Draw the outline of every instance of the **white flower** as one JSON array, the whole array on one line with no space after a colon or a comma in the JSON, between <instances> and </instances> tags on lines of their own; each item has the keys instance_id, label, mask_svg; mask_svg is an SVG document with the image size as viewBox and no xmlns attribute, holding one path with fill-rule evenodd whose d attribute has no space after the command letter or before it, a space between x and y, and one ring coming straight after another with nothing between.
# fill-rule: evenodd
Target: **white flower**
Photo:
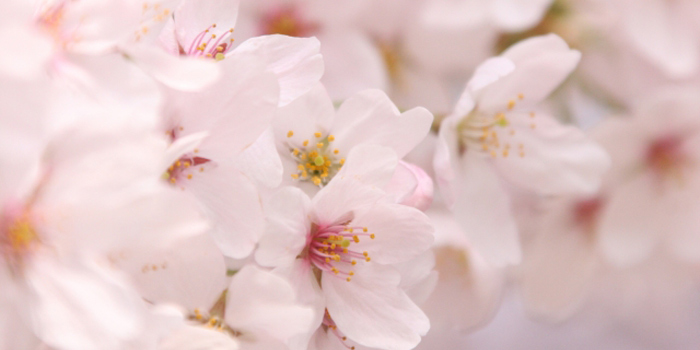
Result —
<instances>
[{"instance_id":1,"label":"white flower","mask_svg":"<svg viewBox=\"0 0 700 350\"><path fill-rule=\"evenodd\" d=\"M250 38L236 48L234 44L235 29L238 13L239 1L219 0L185 0L174 13L172 18L161 34L159 39L163 47L174 56L201 57L219 61L226 59L234 59L238 55L254 54L266 65L267 69L278 76L280 87L280 106L285 105L310 90L323 74L324 63L319 53L319 42L313 38L293 38L280 35L274 35Z\"/></svg>"},{"instance_id":2,"label":"white flower","mask_svg":"<svg viewBox=\"0 0 700 350\"><path fill-rule=\"evenodd\" d=\"M432 121L432 115L423 108L417 108L401 113L383 92L376 90L370 90L359 93L346 100L336 111L324 88L319 84L316 88L278 111L273 124L278 150L282 158L284 169L284 181L288 184L296 183L311 194L320 186L327 185L343 166L349 153L359 145L389 146L400 159L417 145L428 132ZM376 159L371 159L371 151L367 162L382 166Z\"/></svg>"},{"instance_id":3,"label":"white flower","mask_svg":"<svg viewBox=\"0 0 700 350\"><path fill-rule=\"evenodd\" d=\"M164 341L172 346L176 345L176 339L190 338L192 342L211 342L236 343L242 349L270 346L285 346L293 336L311 332L312 310L298 303L296 293L289 282L282 277L249 265L243 267L229 280L223 256L208 235L201 235L178 241L165 249L134 251L119 260L119 264L133 276L143 297L153 303L173 304L183 308L184 317L188 320L186 325Z\"/></svg>"},{"instance_id":4,"label":"white flower","mask_svg":"<svg viewBox=\"0 0 700 350\"><path fill-rule=\"evenodd\" d=\"M163 112L164 118L162 131L170 136L172 143L168 156L169 168L164 169L166 179L177 188L192 194L195 201L201 204L214 225L212 234L225 255L236 258L243 258L252 251L263 228L264 221L255 182L244 173L247 169L239 167L237 159L247 147L254 143L268 127L278 104L279 88L275 75L267 71L265 65L254 55L245 54L219 63L222 67L222 80L198 93L167 90L167 97ZM281 168L276 154L266 154L255 160L262 164L272 164L267 171L277 173L275 178L279 179Z\"/></svg>"},{"instance_id":5,"label":"white flower","mask_svg":"<svg viewBox=\"0 0 700 350\"><path fill-rule=\"evenodd\" d=\"M545 113L536 112L537 104L547 97L575 67L580 57L578 52L569 49L565 42L554 34L527 40L507 50L502 56L490 59L480 66L461 97L454 111L441 125L440 138L434 162L437 179L441 192L475 247L489 262L500 265L517 263L520 259L520 251L515 223L511 216L510 199L506 184L542 195L557 195L596 191L602 176L610 161L604 151L576 128L562 125Z\"/></svg>"},{"instance_id":6,"label":"white flower","mask_svg":"<svg viewBox=\"0 0 700 350\"><path fill-rule=\"evenodd\" d=\"M261 265L276 267L276 271L292 278L303 300L314 307L316 314L316 327L323 327L316 336L324 337L328 335L369 347L388 349L409 349L414 347L429 328L428 320L402 288L402 272L394 265L410 262L428 249L432 241L432 229L426 216L416 209L382 200L384 193L357 180L358 175L388 180L396 163L395 155L388 148L381 148L374 155L375 159L362 164L366 157L362 149L378 150L369 146L356 148L348 157L348 164L356 164L344 168L330 183L311 199L297 188L289 187L282 188L271 198L267 206L268 226L255 257ZM377 169L372 167L374 162L395 165ZM299 347L304 348L306 343L301 339Z\"/></svg>"},{"instance_id":7,"label":"white flower","mask_svg":"<svg viewBox=\"0 0 700 350\"><path fill-rule=\"evenodd\" d=\"M205 227L193 207L182 201L179 194L171 191L158 180L160 158L165 150L165 140L137 130L129 130L122 133L108 132L97 129L75 129L54 138L47 147L43 159L38 168L30 168L18 182L3 182L1 191L0 255L3 295L7 290L20 318L14 322L23 322L44 342L58 349L77 349L90 348L119 349L139 335L147 316L142 301L118 272L114 271L106 258L109 251L165 244L172 238L203 231ZM10 334L3 334L1 338L10 338ZM7 333L12 328L3 328Z\"/></svg>"},{"instance_id":8,"label":"white flower","mask_svg":"<svg viewBox=\"0 0 700 350\"><path fill-rule=\"evenodd\" d=\"M699 155L697 149L700 105L696 97L698 93L695 89L672 89L661 92L641 106L630 120L613 119L600 126L598 138L612 155L615 166L611 174L611 185L608 204L601 217L600 230L602 248L610 260L618 264L627 265L641 262L657 250L670 252L679 259L695 262L700 258L697 212L699 208L696 199L699 188L697 169Z\"/></svg>"}]
</instances>

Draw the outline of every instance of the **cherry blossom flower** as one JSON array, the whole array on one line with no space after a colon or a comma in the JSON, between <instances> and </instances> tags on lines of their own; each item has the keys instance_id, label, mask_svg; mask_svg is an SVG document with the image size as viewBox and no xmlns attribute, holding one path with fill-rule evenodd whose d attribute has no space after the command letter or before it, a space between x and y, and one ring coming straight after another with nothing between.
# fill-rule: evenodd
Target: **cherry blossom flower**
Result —
<instances>
[{"instance_id":1,"label":"cherry blossom flower","mask_svg":"<svg viewBox=\"0 0 700 350\"><path fill-rule=\"evenodd\" d=\"M205 0L199 1L185 0L174 13L173 17L160 35L159 39L163 47L174 56L199 57L208 58L218 61L241 54L254 53L266 64L268 69L279 77L280 90L279 105L285 105L310 90L322 76L324 64L320 54L318 41L313 38L295 38L279 35L271 35L251 38L238 45L234 45L235 28L238 15L239 1Z\"/></svg>"},{"instance_id":2,"label":"cherry blossom flower","mask_svg":"<svg viewBox=\"0 0 700 350\"><path fill-rule=\"evenodd\" d=\"M609 159L603 150L576 128L561 125L551 116L536 111L537 104L549 95L574 68L579 60L580 53L569 49L565 42L553 34L527 40L509 49L502 56L490 59L480 66L461 97L454 111L441 125L440 134L441 141L436 150L435 168L441 192L470 238L470 242L493 264L516 264L520 259L517 230L511 215L511 206L506 184L544 195L559 195L569 193L593 192L599 186L603 172L608 169Z\"/></svg>"},{"instance_id":3,"label":"cherry blossom flower","mask_svg":"<svg viewBox=\"0 0 700 350\"><path fill-rule=\"evenodd\" d=\"M428 319L400 286L404 274L394 264L410 262L428 249L432 241L432 229L426 216L416 209L382 200L386 195L376 188L364 185L357 179L375 177L377 184L388 181L394 166L367 170L374 165L371 161L364 164L359 160L365 159L363 149L377 150L367 146L352 150L347 162L356 166L344 167L333 180L311 199L298 188L286 187L279 190L270 200L266 209L269 219L266 233L261 240L255 259L262 265L276 267L275 272L291 277L300 292L302 300L313 306L316 313L315 327L320 327L311 343L332 337L342 343L387 349L408 349L414 347L428 330ZM375 161L379 164L391 164L393 155L390 149L381 148L382 152L375 152ZM304 348L309 340L300 339L300 348Z\"/></svg>"},{"instance_id":4,"label":"cherry blossom flower","mask_svg":"<svg viewBox=\"0 0 700 350\"><path fill-rule=\"evenodd\" d=\"M611 261L624 265L641 262L657 249L670 252L682 260L697 261L698 257L695 211L696 176L695 171L696 157L695 150L697 123L697 114L700 109L695 97L697 93L694 89L670 89L659 93L636 110L634 118L628 120L612 119L601 126L599 138L609 151L616 165L611 175L612 187L607 208L602 215L600 226L601 244L605 253Z\"/></svg>"},{"instance_id":5,"label":"cherry blossom flower","mask_svg":"<svg viewBox=\"0 0 700 350\"><path fill-rule=\"evenodd\" d=\"M56 136L47 147L41 163L34 159L24 159L36 166L20 168L30 171L18 182L3 182L0 239L0 272L3 282L3 302L11 304L14 310L4 315L15 318L16 327L3 328L2 339L9 339L10 344L31 333L56 349L93 348L118 349L139 335L147 314L141 300L119 272L113 269L107 259L108 251L141 246L158 246L173 238L203 231L205 227L194 207L181 200L180 194L171 191L158 180L160 158L165 149L165 140L146 133L132 130L124 133L105 132L98 129L83 129Z\"/></svg>"},{"instance_id":6,"label":"cherry blossom flower","mask_svg":"<svg viewBox=\"0 0 700 350\"><path fill-rule=\"evenodd\" d=\"M291 337L311 331L312 310L299 304L296 299L296 293L289 282L281 277L253 266L244 266L229 280L223 257L209 235L199 235L180 240L164 249L133 251L118 259L118 264L132 275L142 296L150 302L176 305L182 308L187 323L162 341L174 349L189 349L189 347L177 343L181 338L193 343L234 344L242 349L255 349L269 347L284 347Z\"/></svg>"},{"instance_id":7,"label":"cherry blossom flower","mask_svg":"<svg viewBox=\"0 0 700 350\"><path fill-rule=\"evenodd\" d=\"M346 100L336 111L324 88L320 84L307 94L278 111L273 122L277 145L284 167L284 180L286 184L296 184L309 193L314 193L320 187L328 184L344 165L348 154L358 145L369 145L386 146L392 148L400 158L410 151L428 133L432 119L431 114L423 108L417 108L401 113L383 92L375 90L364 91Z\"/></svg>"},{"instance_id":8,"label":"cherry blossom flower","mask_svg":"<svg viewBox=\"0 0 700 350\"><path fill-rule=\"evenodd\" d=\"M237 164L237 158L245 148L254 143L268 127L278 104L279 88L276 78L255 55L241 54L234 60L222 62L224 78L199 93L182 92L174 90L166 90L168 103L164 106L162 130L172 141L168 157L169 167L164 169L166 180L175 187L191 194L194 201L200 204L214 224L212 234L225 255L242 259L252 251L263 228L264 220L255 182ZM266 159L257 159L262 163Z\"/></svg>"}]
</instances>

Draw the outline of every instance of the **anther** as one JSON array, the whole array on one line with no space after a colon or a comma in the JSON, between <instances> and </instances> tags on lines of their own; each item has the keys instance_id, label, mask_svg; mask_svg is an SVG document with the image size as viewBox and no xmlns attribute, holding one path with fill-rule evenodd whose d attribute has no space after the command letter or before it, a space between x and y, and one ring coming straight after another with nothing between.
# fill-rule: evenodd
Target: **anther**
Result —
<instances>
[{"instance_id":1,"label":"anther","mask_svg":"<svg viewBox=\"0 0 700 350\"><path fill-rule=\"evenodd\" d=\"M291 129L289 132L288 130L287 137L289 138L293 136L294 134L294 133Z\"/></svg>"}]
</instances>

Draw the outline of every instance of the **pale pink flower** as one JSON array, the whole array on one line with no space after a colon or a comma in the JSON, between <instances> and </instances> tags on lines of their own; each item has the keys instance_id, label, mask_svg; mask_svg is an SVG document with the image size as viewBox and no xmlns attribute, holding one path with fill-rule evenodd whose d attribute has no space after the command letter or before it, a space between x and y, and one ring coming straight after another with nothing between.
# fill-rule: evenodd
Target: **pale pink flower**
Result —
<instances>
[{"instance_id":1,"label":"pale pink flower","mask_svg":"<svg viewBox=\"0 0 700 350\"><path fill-rule=\"evenodd\" d=\"M290 282L281 277L253 266L245 266L237 271L230 271L235 274L229 280L223 256L208 234L181 240L164 249L135 251L126 254L117 261L124 269L130 271L143 297L153 303L175 304L182 308L186 324L162 341L174 349L190 349L182 344L177 348L176 339L189 339L188 343L234 343L242 349L273 347L284 347L292 337L311 331L312 309L298 304L296 294Z\"/></svg>"},{"instance_id":2,"label":"pale pink flower","mask_svg":"<svg viewBox=\"0 0 700 350\"><path fill-rule=\"evenodd\" d=\"M559 124L553 117L537 111L537 104L546 98L567 76L577 65L580 55L577 51L570 50L564 41L554 35L529 39L510 48L502 56L490 59L480 66L468 84L453 113L442 122L435 160L437 181L448 205L452 208L474 247L482 253L487 261L497 264L515 264L521 259L516 226L511 213L511 199L508 193L507 185L542 195L594 192L600 184L602 175L610 161L603 150L576 128Z\"/></svg>"},{"instance_id":3,"label":"pale pink flower","mask_svg":"<svg viewBox=\"0 0 700 350\"><path fill-rule=\"evenodd\" d=\"M275 272L291 277L303 301L313 306L316 313L315 328L319 327L312 344L327 338L337 342L386 349L409 349L414 347L429 328L429 321L403 288L409 289L413 283L402 284L413 272L410 266L403 265L412 261L428 250L432 240L432 229L426 216L414 208L392 203L377 187L389 179L394 166L374 168L375 164L396 164L396 159L390 149L365 146L353 150L348 158L348 164L356 164L342 169L334 179L311 199L298 188L286 187L279 190L267 204L268 226L256 253L256 260L263 265L276 267ZM367 158L362 149L377 150L372 161L364 162ZM376 181L365 182L379 185L370 187L357 180L362 177L366 180L374 175ZM305 349L308 338L299 340L298 346ZM425 278L425 272L415 273L417 281ZM412 268L425 271L420 265Z\"/></svg>"},{"instance_id":4,"label":"pale pink flower","mask_svg":"<svg viewBox=\"0 0 700 350\"><path fill-rule=\"evenodd\" d=\"M611 261L623 265L641 262L655 251L666 251L680 259L695 262L700 258L697 212L698 177L697 170L698 158L697 149L700 106L697 100L697 91L692 89L673 89L662 91L638 108L630 120L612 119L601 126L597 137L610 153L615 165L610 176L611 187L608 204L601 218L600 231L602 248Z\"/></svg>"},{"instance_id":5,"label":"pale pink flower","mask_svg":"<svg viewBox=\"0 0 700 350\"><path fill-rule=\"evenodd\" d=\"M170 137L172 142L167 161L171 163L165 171L165 179L175 187L191 194L195 202L199 203L212 222L213 226L212 234L223 253L229 257L243 258L252 251L263 228L264 221L255 180L251 178L239 167L237 159L247 147L254 143L268 127L278 104L279 88L275 75L267 70L263 62L251 54L241 54L234 59L221 62L223 77L215 84L198 93L167 90L167 98L163 113L164 119L161 130ZM267 164L266 158L258 158L258 163ZM273 164L278 155L271 154ZM273 168L268 171L275 172L281 170ZM279 172L275 177L279 179Z\"/></svg>"},{"instance_id":6,"label":"pale pink flower","mask_svg":"<svg viewBox=\"0 0 700 350\"><path fill-rule=\"evenodd\" d=\"M47 146L41 162L30 158L24 160L35 166L16 168L25 172L13 182L3 181L0 222L0 264L4 301L12 304L14 309L7 316L17 315L12 328L3 327L1 340L22 337L22 327L56 349L73 349L90 348L119 349L138 336L148 315L141 300L119 272L113 269L106 257L110 251L165 244L172 238L202 231L206 228L195 208L182 201L180 194L171 191L158 180L160 159L165 151L165 140L137 130L105 131L98 128L72 129L56 137Z\"/></svg>"},{"instance_id":7,"label":"pale pink flower","mask_svg":"<svg viewBox=\"0 0 700 350\"><path fill-rule=\"evenodd\" d=\"M370 90L359 93L348 99L335 111L331 100L323 87L319 84L311 91L278 111L273 122L273 127L277 144L284 168L284 183L297 185L312 195L318 188L328 184L344 165L349 153L356 147L363 145L385 146L391 148L400 159L417 145L429 131L433 116L426 110L419 107L401 113L383 92L376 90ZM377 159L373 159L369 150L367 162L379 167L390 166L377 163ZM381 179L386 182L390 179Z\"/></svg>"},{"instance_id":8,"label":"pale pink flower","mask_svg":"<svg viewBox=\"0 0 700 350\"><path fill-rule=\"evenodd\" d=\"M159 39L162 46L174 56L199 57L220 61L224 59L236 60L236 56L250 54L254 54L263 62L269 70L278 76L280 88L280 106L285 105L310 90L323 74L324 63L319 52L319 42L313 38L295 38L279 35L271 35L251 38L243 41L240 45L234 43L234 37L239 36L235 30L238 14L239 1L209 0L183 0L160 35Z\"/></svg>"}]
</instances>

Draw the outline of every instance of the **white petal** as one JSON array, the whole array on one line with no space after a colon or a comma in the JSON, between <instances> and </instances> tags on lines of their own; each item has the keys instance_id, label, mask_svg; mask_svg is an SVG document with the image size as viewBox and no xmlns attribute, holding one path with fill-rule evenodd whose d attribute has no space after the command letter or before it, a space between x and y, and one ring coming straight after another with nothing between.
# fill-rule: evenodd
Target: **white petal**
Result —
<instances>
[{"instance_id":1,"label":"white petal","mask_svg":"<svg viewBox=\"0 0 700 350\"><path fill-rule=\"evenodd\" d=\"M352 178L366 185L379 188L383 188L391 179L397 165L398 161L396 154L391 148L374 145L358 145L350 151L341 169L336 175L338 177Z\"/></svg>"},{"instance_id":2,"label":"white petal","mask_svg":"<svg viewBox=\"0 0 700 350\"><path fill-rule=\"evenodd\" d=\"M169 91L164 113L169 119L170 127L182 127L182 136L206 130L210 135L200 146L200 156L222 162L226 160L233 160L238 153L251 144L269 127L277 106L279 88L274 75L264 70L263 64L250 55L237 55L235 60L223 60L216 65L221 68L222 76L216 83L197 93Z\"/></svg>"},{"instance_id":3,"label":"white petal","mask_svg":"<svg viewBox=\"0 0 700 350\"><path fill-rule=\"evenodd\" d=\"M603 148L590 139L580 129L570 126L564 126L548 115L541 113L536 114L534 118L526 114L516 113L508 113L509 126L498 131L501 141L512 147L508 155L501 157L501 151L493 161L500 173L509 181L523 188L529 189L543 195L590 194L597 190L601 183L603 176L610 166L610 158Z\"/></svg>"},{"instance_id":4,"label":"white petal","mask_svg":"<svg viewBox=\"0 0 700 350\"><path fill-rule=\"evenodd\" d=\"M106 271L94 266L83 266L70 262L43 258L33 260L31 268L26 269L28 282L33 291L33 300L30 305L37 335L48 344L57 348L82 349L86 348L121 349L126 342L137 335L144 320L140 310L142 306L140 297L116 276L112 276Z\"/></svg>"},{"instance_id":5,"label":"white petal","mask_svg":"<svg viewBox=\"0 0 700 350\"><path fill-rule=\"evenodd\" d=\"M316 194L312 201L312 205L314 209L311 215L313 221L319 225L328 225L339 224L352 218L353 212L363 206L374 204L384 196L384 193L378 189L364 185L356 179L336 176L329 184Z\"/></svg>"},{"instance_id":6,"label":"white petal","mask_svg":"<svg viewBox=\"0 0 700 350\"><path fill-rule=\"evenodd\" d=\"M363 268L357 265L356 273L351 282L336 277L331 274L324 273L322 280L323 289L327 299L327 308L338 329L349 338L362 345L370 347L392 350L406 350L411 349L419 343L421 335L425 335L430 327L429 320L425 315L398 286L400 279L399 273L390 267L369 263Z\"/></svg>"},{"instance_id":7,"label":"white petal","mask_svg":"<svg viewBox=\"0 0 700 350\"><path fill-rule=\"evenodd\" d=\"M324 75L322 81L334 101L342 101L365 89L387 89L388 83L384 63L380 54L367 36L354 30L346 28L330 29L318 35L322 43L321 52L326 63Z\"/></svg>"},{"instance_id":8,"label":"white petal","mask_svg":"<svg viewBox=\"0 0 700 350\"><path fill-rule=\"evenodd\" d=\"M312 332L311 326L313 315L311 308L305 307L297 302L296 294L290 282L275 274L265 271L253 266L246 266L233 277L228 290L226 309L226 321L232 328L253 333L266 334L279 340L285 342L295 336Z\"/></svg>"},{"instance_id":9,"label":"white petal","mask_svg":"<svg viewBox=\"0 0 700 350\"><path fill-rule=\"evenodd\" d=\"M429 132L433 118L431 113L425 109L420 107L401 113L383 91L375 90L367 90L348 98L339 108L332 126L332 130L337 140L335 146L342 152L347 152L354 146L362 143L382 145L393 148L399 158L403 157L419 143Z\"/></svg>"},{"instance_id":10,"label":"white petal","mask_svg":"<svg viewBox=\"0 0 700 350\"><path fill-rule=\"evenodd\" d=\"M324 72L324 64L321 54L319 54L320 44L317 38L297 38L281 35L258 36L247 40L235 49L234 54L241 52L249 52L257 54L265 63L268 70L276 74L279 80L280 88L280 96L279 105L284 106L309 91L317 84Z\"/></svg>"},{"instance_id":11,"label":"white petal","mask_svg":"<svg viewBox=\"0 0 700 350\"><path fill-rule=\"evenodd\" d=\"M462 171L456 191L456 200L453 211L457 220L477 251L481 253L488 262L496 266L519 263L521 256L518 233L511 211L509 195L504 188L498 175L487 162L478 155L467 152L462 159Z\"/></svg>"},{"instance_id":12,"label":"white petal","mask_svg":"<svg viewBox=\"0 0 700 350\"><path fill-rule=\"evenodd\" d=\"M219 298L226 287L226 267L224 260L212 238L207 234L201 234L196 236L179 240L164 249L152 249L121 253L114 253L113 258L121 268L130 273L141 295L147 300L154 303L172 303L180 306L192 313L197 307L203 312L209 310Z\"/></svg>"},{"instance_id":13,"label":"white petal","mask_svg":"<svg viewBox=\"0 0 700 350\"><path fill-rule=\"evenodd\" d=\"M219 164L202 172L193 169L192 179L183 179L186 190L193 194L202 206L205 213L210 218L212 225L212 234L218 246L225 255L234 258L244 258L251 253L264 229L264 220L263 211L258 192L254 183L234 167L226 164Z\"/></svg>"},{"instance_id":14,"label":"white petal","mask_svg":"<svg viewBox=\"0 0 700 350\"><path fill-rule=\"evenodd\" d=\"M292 263L306 245L306 237L310 232L311 227L308 217L311 204L309 197L296 187L284 187L275 193L265 204L265 213L267 217L267 224L255 255L256 261L263 266L278 266Z\"/></svg>"},{"instance_id":15,"label":"white petal","mask_svg":"<svg viewBox=\"0 0 700 350\"><path fill-rule=\"evenodd\" d=\"M125 47L124 51L128 58L132 59L139 67L159 81L166 85L175 89L186 91L196 91L210 85L220 78L221 74L218 67L215 62L196 58L173 56L157 47L151 47L144 45L140 45L137 47Z\"/></svg>"},{"instance_id":16,"label":"white petal","mask_svg":"<svg viewBox=\"0 0 700 350\"><path fill-rule=\"evenodd\" d=\"M304 140L313 140L315 132L320 132L325 135L328 131L332 120L335 114L333 104L325 89L322 84L317 84L313 89L285 106L278 109L273 124L275 135L278 142L287 146L294 146L299 147L303 144ZM292 152L287 147L283 147L285 152ZM289 131L293 132L292 137L288 136Z\"/></svg>"},{"instance_id":17,"label":"white petal","mask_svg":"<svg viewBox=\"0 0 700 350\"><path fill-rule=\"evenodd\" d=\"M281 160L276 148L275 141L272 129L268 129L252 144L241 153L236 160L237 167L249 177L261 185L271 188L277 187L282 180L283 169Z\"/></svg>"},{"instance_id":18,"label":"white petal","mask_svg":"<svg viewBox=\"0 0 700 350\"><path fill-rule=\"evenodd\" d=\"M359 251L368 251L373 262L384 264L391 264L405 262L427 251L433 242L433 234L434 230L427 216L417 209L407 206L388 203L381 203L363 208L357 212L355 218L351 221L350 225L368 228L368 233L374 234L376 238L362 237L356 246Z\"/></svg>"},{"instance_id":19,"label":"white petal","mask_svg":"<svg viewBox=\"0 0 700 350\"><path fill-rule=\"evenodd\" d=\"M546 36L530 38L519 43L505 52L502 56L512 61L515 65L514 71L477 92L478 109L487 113L506 111L511 101L515 103L514 109L529 113L534 105L545 99L576 67L580 59L580 52L573 50L569 50L564 41L556 35L551 34Z\"/></svg>"}]
</instances>

